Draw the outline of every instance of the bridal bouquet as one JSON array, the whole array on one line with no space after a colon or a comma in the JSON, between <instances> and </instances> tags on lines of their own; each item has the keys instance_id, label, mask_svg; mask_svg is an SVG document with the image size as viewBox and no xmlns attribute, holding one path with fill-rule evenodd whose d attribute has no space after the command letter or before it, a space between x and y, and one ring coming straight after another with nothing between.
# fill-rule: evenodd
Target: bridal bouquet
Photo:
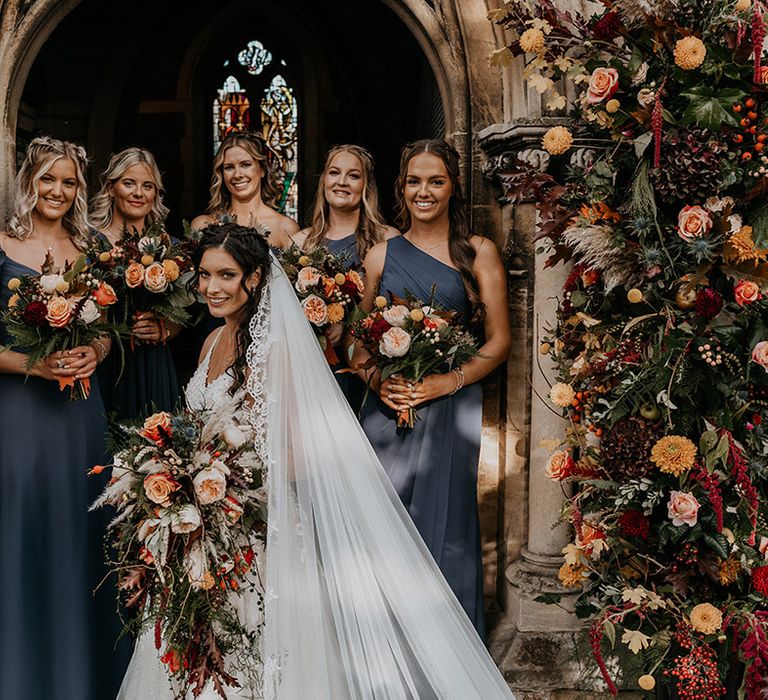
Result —
<instances>
[{"instance_id":1,"label":"bridal bouquet","mask_svg":"<svg viewBox=\"0 0 768 700\"><path fill-rule=\"evenodd\" d=\"M117 333L117 327L103 321L104 311L118 300L114 290L109 284L96 280L82 256L62 272L56 268L50 254L46 256L41 276L26 276L11 279L7 285L13 293L9 300L9 306L2 314L2 321L13 340L13 345L22 349L28 356L27 365L29 369L55 351L65 351L91 343L101 337ZM71 399L87 399L90 393L90 378L76 380L73 376L58 379L61 391L69 386Z\"/></svg>"},{"instance_id":2,"label":"bridal bouquet","mask_svg":"<svg viewBox=\"0 0 768 700\"><path fill-rule=\"evenodd\" d=\"M113 248L103 237L94 236L92 248L89 252L94 274L117 290L120 298L119 321L127 325L135 312L152 312L162 325L166 320L184 326L191 320L188 308L195 300L187 286L193 274L190 255L193 242L190 237L180 241L173 240L160 224L153 224L140 232L135 229L125 233Z\"/></svg>"},{"instance_id":3,"label":"bridal bouquet","mask_svg":"<svg viewBox=\"0 0 768 700\"><path fill-rule=\"evenodd\" d=\"M464 363L479 354L476 339L458 323L459 313L440 309L431 301L428 305L412 296L405 299L393 295L390 300L383 296L376 297L374 310L353 322L350 333L372 355L362 368L367 369L375 367L380 370L382 382L393 375L399 375L412 382L419 382L426 376L460 367ZM413 428L418 417L416 409L410 408L399 412L397 416L397 428Z\"/></svg>"},{"instance_id":4,"label":"bridal bouquet","mask_svg":"<svg viewBox=\"0 0 768 700\"><path fill-rule=\"evenodd\" d=\"M326 342L324 331L329 324L348 323L350 312L361 301L364 290L364 283L360 274L354 269L347 269L347 257L343 254L333 254L322 248L309 253L302 253L296 245L281 254L281 263L294 287L306 317L315 330L329 363L333 365L340 361L332 346Z\"/></svg>"},{"instance_id":5,"label":"bridal bouquet","mask_svg":"<svg viewBox=\"0 0 768 700\"><path fill-rule=\"evenodd\" d=\"M114 454L110 481L92 508L111 505L118 511L106 534L114 556L111 565L118 578L118 595L125 608L136 612L125 628L137 633L154 627L155 643L170 674L183 686L182 697L189 689L197 697L208 682L224 698L223 685L237 686L234 670L248 677L256 673L259 658L258 635L239 618L236 607L238 595L260 595L262 588L255 559L266 538L266 497L262 482L262 468L247 427L240 425L231 417L238 412L233 408L213 415L187 410L173 414L158 412L139 423L115 427L110 452ZM95 466L90 473L99 474L107 467Z\"/></svg>"}]
</instances>

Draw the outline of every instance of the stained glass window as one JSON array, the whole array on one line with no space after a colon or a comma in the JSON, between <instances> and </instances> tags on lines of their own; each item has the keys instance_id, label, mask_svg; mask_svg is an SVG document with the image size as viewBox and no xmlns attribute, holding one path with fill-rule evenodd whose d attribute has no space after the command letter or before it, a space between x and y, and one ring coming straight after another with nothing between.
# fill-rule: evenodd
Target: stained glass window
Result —
<instances>
[{"instance_id":1,"label":"stained glass window","mask_svg":"<svg viewBox=\"0 0 768 700\"><path fill-rule=\"evenodd\" d=\"M223 81L212 101L213 113L213 151L217 151L223 139L232 132L250 130L260 132L278 157L280 169L276 174L281 185L279 209L289 216L297 219L299 202L297 175L298 169L298 104L295 93L285 76L286 60L274 60L271 53L260 41L252 40L236 54L237 62L226 59L223 64L227 71L233 71Z\"/></svg>"},{"instance_id":2,"label":"stained glass window","mask_svg":"<svg viewBox=\"0 0 768 700\"><path fill-rule=\"evenodd\" d=\"M259 75L272 60L272 55L259 41L251 41L244 50L239 53L238 58L239 63L252 75Z\"/></svg>"},{"instance_id":3,"label":"stained glass window","mask_svg":"<svg viewBox=\"0 0 768 700\"><path fill-rule=\"evenodd\" d=\"M262 123L264 136L271 147L280 157L283 166L283 192L281 206L286 212L296 212L292 216L298 213L298 190L296 180L298 167L297 148L298 108L294 93L281 75L276 75L266 90L261 102Z\"/></svg>"}]
</instances>

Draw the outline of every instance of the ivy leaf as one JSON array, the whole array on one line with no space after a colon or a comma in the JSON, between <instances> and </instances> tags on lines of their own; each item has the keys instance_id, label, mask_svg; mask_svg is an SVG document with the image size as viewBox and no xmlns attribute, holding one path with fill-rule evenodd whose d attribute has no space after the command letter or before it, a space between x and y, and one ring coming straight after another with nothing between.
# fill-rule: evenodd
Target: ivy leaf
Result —
<instances>
[{"instance_id":1,"label":"ivy leaf","mask_svg":"<svg viewBox=\"0 0 768 700\"><path fill-rule=\"evenodd\" d=\"M559 604L562 598L560 595L553 593L546 593L535 597L533 601L546 604Z\"/></svg>"},{"instance_id":2,"label":"ivy leaf","mask_svg":"<svg viewBox=\"0 0 768 700\"><path fill-rule=\"evenodd\" d=\"M716 533L712 535L706 533L703 538L705 543L720 557L724 560L729 558L729 545L727 540L722 533Z\"/></svg>"},{"instance_id":3,"label":"ivy leaf","mask_svg":"<svg viewBox=\"0 0 768 700\"><path fill-rule=\"evenodd\" d=\"M682 119L684 124L695 124L700 127L716 131L723 125L738 127L739 123L733 113L731 107L733 103L741 100L746 96L745 92L737 88L729 88L717 91L715 87L707 85L699 85L681 93L689 102Z\"/></svg>"}]
</instances>

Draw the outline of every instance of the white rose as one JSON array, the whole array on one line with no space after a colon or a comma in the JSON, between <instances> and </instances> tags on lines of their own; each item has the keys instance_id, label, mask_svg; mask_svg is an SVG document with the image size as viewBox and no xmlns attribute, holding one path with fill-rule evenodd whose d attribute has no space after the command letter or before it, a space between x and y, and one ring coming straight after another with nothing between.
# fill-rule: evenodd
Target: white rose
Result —
<instances>
[{"instance_id":1,"label":"white rose","mask_svg":"<svg viewBox=\"0 0 768 700\"><path fill-rule=\"evenodd\" d=\"M735 214L728 217L729 229L729 233L732 234L738 232L742 227L742 218L739 214Z\"/></svg>"},{"instance_id":2,"label":"white rose","mask_svg":"<svg viewBox=\"0 0 768 700\"><path fill-rule=\"evenodd\" d=\"M226 494L226 476L218 469L210 467L200 471L195 477L193 481L194 487L198 500L201 505L207 505L224 498Z\"/></svg>"},{"instance_id":3,"label":"white rose","mask_svg":"<svg viewBox=\"0 0 768 700\"><path fill-rule=\"evenodd\" d=\"M66 282L61 274L51 274L49 275L43 275L39 278L39 282L44 291L49 294L53 294L57 290L57 286Z\"/></svg>"},{"instance_id":4,"label":"white rose","mask_svg":"<svg viewBox=\"0 0 768 700\"><path fill-rule=\"evenodd\" d=\"M226 443L232 448L237 449L244 445L248 439L248 435L237 426L231 426L224 431L223 436Z\"/></svg>"},{"instance_id":5,"label":"white rose","mask_svg":"<svg viewBox=\"0 0 768 700\"><path fill-rule=\"evenodd\" d=\"M645 107L649 106L655 102L656 96L655 91L647 88L643 88L638 92L637 96L637 100L640 106Z\"/></svg>"},{"instance_id":6,"label":"white rose","mask_svg":"<svg viewBox=\"0 0 768 700\"><path fill-rule=\"evenodd\" d=\"M79 317L82 322L86 324L91 324L100 318L100 310L93 299L90 298L86 300L81 309Z\"/></svg>"},{"instance_id":7,"label":"white rose","mask_svg":"<svg viewBox=\"0 0 768 700\"><path fill-rule=\"evenodd\" d=\"M410 311L406 306L400 305L395 305L382 312L382 316L392 327L402 327L405 323L407 318L409 317Z\"/></svg>"},{"instance_id":8,"label":"white rose","mask_svg":"<svg viewBox=\"0 0 768 700\"><path fill-rule=\"evenodd\" d=\"M722 211L727 206L732 207L734 203L733 197L727 196L722 198L714 196L707 198L704 206L711 212L717 213Z\"/></svg>"},{"instance_id":9,"label":"white rose","mask_svg":"<svg viewBox=\"0 0 768 700\"><path fill-rule=\"evenodd\" d=\"M187 504L173 514L171 518L171 530L175 533L180 534L184 534L193 532L201 526L202 522L200 514L195 505Z\"/></svg>"},{"instance_id":10,"label":"white rose","mask_svg":"<svg viewBox=\"0 0 768 700\"><path fill-rule=\"evenodd\" d=\"M632 77L631 84L634 86L638 85L644 81L647 75L648 70L649 66L647 62L643 62L638 68Z\"/></svg>"},{"instance_id":11,"label":"white rose","mask_svg":"<svg viewBox=\"0 0 768 700\"><path fill-rule=\"evenodd\" d=\"M411 337L403 328L393 327L388 330L383 334L379 345L379 349L382 354L391 358L400 357L406 354L410 347L411 343Z\"/></svg>"}]
</instances>

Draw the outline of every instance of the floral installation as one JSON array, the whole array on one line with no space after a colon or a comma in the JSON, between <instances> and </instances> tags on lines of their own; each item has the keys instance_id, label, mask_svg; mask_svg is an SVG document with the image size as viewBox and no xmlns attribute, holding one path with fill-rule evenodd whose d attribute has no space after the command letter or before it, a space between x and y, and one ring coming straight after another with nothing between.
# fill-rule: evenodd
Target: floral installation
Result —
<instances>
[{"instance_id":1,"label":"floral installation","mask_svg":"<svg viewBox=\"0 0 768 700\"><path fill-rule=\"evenodd\" d=\"M112 555L110 566L117 577L118 598L129 614L124 631L137 634L153 628L155 644L170 675L179 682L181 698L190 690L196 698L208 683L225 699L225 686L237 687L236 674L257 678L259 655L258 634L244 627L237 614L237 597L242 594L261 595L261 579L255 560L266 539L266 498L263 469L248 428L236 423L237 407L233 401L232 410L223 409L215 414L185 410L173 414L160 411L134 424L120 424L112 430L110 453L115 455L112 465L93 467L88 474L99 474L111 468L111 479L91 509L111 505L117 510L105 538Z\"/></svg>"},{"instance_id":2,"label":"floral installation","mask_svg":"<svg viewBox=\"0 0 768 700\"><path fill-rule=\"evenodd\" d=\"M364 290L364 281L359 271L348 265L348 254L334 254L321 247L309 253L302 252L296 245L280 253L280 261L293 286L306 317L314 330L330 365L338 364L340 360L332 346L326 342L325 330L328 326L339 323L346 325L349 321L351 313L361 300Z\"/></svg>"},{"instance_id":3,"label":"floral installation","mask_svg":"<svg viewBox=\"0 0 768 700\"><path fill-rule=\"evenodd\" d=\"M507 201L537 200L539 247L549 266L569 264L557 312L540 351L553 359L557 376L546 403L569 422L545 471L566 493L564 516L574 530L559 576L563 586L578 589L576 614L589 621L589 640L598 666L611 693L618 693L603 656L606 647L625 649L643 669L631 685L675 698L762 697L768 684L768 434L764 431L768 410L768 232L768 65L764 65L765 6L753 0L602 0L602 9L589 18L563 11L550 0L512 0L491 14L515 38L491 57L500 64L521 56L525 78L560 121L541 138L550 158L546 173L518 160L501 177ZM570 103L560 86L565 79L574 86ZM540 598L555 604L558 595Z\"/></svg>"},{"instance_id":4,"label":"floral installation","mask_svg":"<svg viewBox=\"0 0 768 700\"><path fill-rule=\"evenodd\" d=\"M33 275L10 279L7 286L13 293L8 302L8 308L2 311L2 321L12 339L14 347L23 348L28 357L27 366L28 370L54 352L65 351L88 344L110 335L117 336L118 327L104 320L107 309L117 302L118 298L113 288L108 284L95 278L83 255L62 271L55 267L50 251L46 256L40 276ZM58 380L60 390L69 388L71 400L87 399L90 394L90 378L63 377Z\"/></svg>"},{"instance_id":5,"label":"floral installation","mask_svg":"<svg viewBox=\"0 0 768 700\"><path fill-rule=\"evenodd\" d=\"M362 369L378 368L382 382L393 375L399 375L412 382L419 382L426 376L459 368L470 359L479 355L477 341L460 323L460 313L442 309L434 301L435 287L432 288L432 300L427 304L411 295L406 298L379 296L375 298L373 310L367 314L359 313L350 328L351 335L371 354ZM397 429L411 429L418 418L417 409L411 408L397 412Z\"/></svg>"},{"instance_id":6,"label":"floral installation","mask_svg":"<svg viewBox=\"0 0 768 700\"><path fill-rule=\"evenodd\" d=\"M94 274L117 290L121 301L115 312L116 319L125 327L136 312L152 312L163 327L166 321L184 326L190 323L191 318L188 307L196 300L188 286L193 274L190 254L195 241L191 232L186 233L183 240L173 240L160 224L153 224L141 231L134 229L125 232L115 246L111 246L105 237L93 235L91 248L88 253ZM131 334L130 341L133 345L136 339Z\"/></svg>"}]
</instances>

